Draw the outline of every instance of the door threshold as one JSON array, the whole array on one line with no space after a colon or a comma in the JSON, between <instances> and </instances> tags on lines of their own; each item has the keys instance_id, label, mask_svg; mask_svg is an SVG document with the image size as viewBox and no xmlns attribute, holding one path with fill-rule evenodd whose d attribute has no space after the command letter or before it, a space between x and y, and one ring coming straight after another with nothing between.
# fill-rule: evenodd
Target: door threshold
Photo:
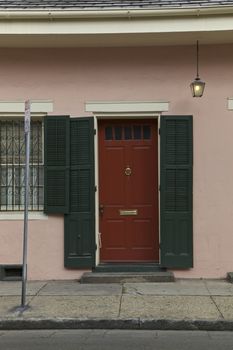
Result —
<instances>
[{"instance_id":1,"label":"door threshold","mask_svg":"<svg viewBox=\"0 0 233 350\"><path fill-rule=\"evenodd\" d=\"M101 263L93 269L93 272L101 273L108 272L136 272L151 272L166 271L166 268L162 267L159 263L132 263L128 262L130 263Z\"/></svg>"}]
</instances>

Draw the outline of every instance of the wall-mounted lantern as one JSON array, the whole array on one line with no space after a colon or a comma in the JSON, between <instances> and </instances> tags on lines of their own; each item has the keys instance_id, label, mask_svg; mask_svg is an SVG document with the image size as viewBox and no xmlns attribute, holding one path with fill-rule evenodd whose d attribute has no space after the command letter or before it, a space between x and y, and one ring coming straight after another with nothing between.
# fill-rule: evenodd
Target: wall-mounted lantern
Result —
<instances>
[{"instance_id":1,"label":"wall-mounted lantern","mask_svg":"<svg viewBox=\"0 0 233 350\"><path fill-rule=\"evenodd\" d=\"M205 86L205 82L200 79L199 74L199 44L197 40L196 53L196 58L197 70L197 74L195 79L190 85L191 90L192 92L192 96L195 97L202 97L204 90Z\"/></svg>"}]
</instances>

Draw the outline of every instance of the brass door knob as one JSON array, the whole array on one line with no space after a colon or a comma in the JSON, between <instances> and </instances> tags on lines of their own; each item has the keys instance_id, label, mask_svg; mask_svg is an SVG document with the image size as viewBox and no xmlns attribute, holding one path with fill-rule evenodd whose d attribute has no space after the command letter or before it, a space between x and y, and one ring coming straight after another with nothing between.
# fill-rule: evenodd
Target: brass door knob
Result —
<instances>
[{"instance_id":1,"label":"brass door knob","mask_svg":"<svg viewBox=\"0 0 233 350\"><path fill-rule=\"evenodd\" d=\"M128 166L125 168L125 174L126 176L130 176L132 172L131 168Z\"/></svg>"}]
</instances>

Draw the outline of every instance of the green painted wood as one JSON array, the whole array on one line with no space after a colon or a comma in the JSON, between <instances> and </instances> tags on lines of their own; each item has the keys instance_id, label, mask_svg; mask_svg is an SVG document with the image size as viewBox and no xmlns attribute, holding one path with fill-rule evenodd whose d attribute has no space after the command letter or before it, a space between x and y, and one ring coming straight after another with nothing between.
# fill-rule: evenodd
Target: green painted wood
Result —
<instances>
[{"instance_id":1,"label":"green painted wood","mask_svg":"<svg viewBox=\"0 0 233 350\"><path fill-rule=\"evenodd\" d=\"M65 267L72 268L92 268L95 264L95 197L94 174L94 121L92 117L85 117L83 118L71 118L70 121L70 203L70 210L69 214L65 215Z\"/></svg>"},{"instance_id":2,"label":"green painted wood","mask_svg":"<svg viewBox=\"0 0 233 350\"><path fill-rule=\"evenodd\" d=\"M69 137L70 130L69 123L69 116L47 116L44 120L44 158L45 163L44 172L44 212L48 214L51 213L69 213L69 150L70 146Z\"/></svg>"},{"instance_id":3,"label":"green painted wood","mask_svg":"<svg viewBox=\"0 0 233 350\"><path fill-rule=\"evenodd\" d=\"M173 268L189 268L193 266L193 215L192 192L193 144L192 143L193 134L192 121L192 116L163 116L161 119L161 127L160 131L161 141L160 149L161 153L160 182L161 182L160 205L161 220L160 224L161 228L161 262L162 266Z\"/></svg>"}]
</instances>

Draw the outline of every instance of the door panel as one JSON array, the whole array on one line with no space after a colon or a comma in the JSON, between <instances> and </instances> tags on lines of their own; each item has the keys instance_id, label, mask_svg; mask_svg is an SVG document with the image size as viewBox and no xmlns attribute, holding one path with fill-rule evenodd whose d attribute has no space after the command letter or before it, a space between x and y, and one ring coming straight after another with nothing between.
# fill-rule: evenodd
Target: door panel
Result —
<instances>
[{"instance_id":1,"label":"door panel","mask_svg":"<svg viewBox=\"0 0 233 350\"><path fill-rule=\"evenodd\" d=\"M105 179L104 186L104 190L105 202L117 205L121 205L124 203L125 193L125 180L121 170L124 165L125 161L124 148L119 146L113 147L105 147L105 163L103 169L104 174L108 174ZM111 174L114 174L114 178L117 179L117 187L113 186Z\"/></svg>"},{"instance_id":2,"label":"door panel","mask_svg":"<svg viewBox=\"0 0 233 350\"><path fill-rule=\"evenodd\" d=\"M147 120L136 120L112 121L99 121L99 168L100 190L100 204L102 209L100 212L100 229L102 245L100 252L100 257L102 262L116 262L159 261L158 214L158 182L157 175L158 171L157 144L157 121Z\"/></svg>"},{"instance_id":3,"label":"door panel","mask_svg":"<svg viewBox=\"0 0 233 350\"><path fill-rule=\"evenodd\" d=\"M131 201L137 205L152 205L154 197L154 192L150 189L154 181L153 177L155 176L155 164L151 164L151 152L150 147L146 146L136 146L131 150L132 168L134 169L134 173L131 177L129 183L128 182L129 187L128 189ZM143 186L141 185L143 182Z\"/></svg>"}]
</instances>

